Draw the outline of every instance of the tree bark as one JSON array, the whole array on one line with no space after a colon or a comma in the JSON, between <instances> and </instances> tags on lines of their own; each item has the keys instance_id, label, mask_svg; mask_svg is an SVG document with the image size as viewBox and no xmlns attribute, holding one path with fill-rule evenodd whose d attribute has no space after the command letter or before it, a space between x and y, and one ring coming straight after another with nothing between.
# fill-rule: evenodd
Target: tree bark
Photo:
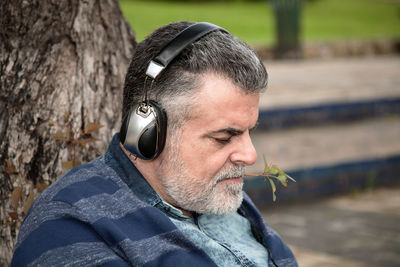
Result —
<instances>
[{"instance_id":1,"label":"tree bark","mask_svg":"<svg viewBox=\"0 0 400 267\"><path fill-rule=\"evenodd\" d=\"M90 160L104 152L112 135L119 130L124 76L136 44L133 34L128 24L124 19L117 0L72 0L66 1L44 0L9 0L0 2L0 190L1 208L0 265L8 265L11 259L13 249L20 224L34 198L48 185L72 166ZM102 141L95 142L94 136Z\"/></svg>"}]
</instances>

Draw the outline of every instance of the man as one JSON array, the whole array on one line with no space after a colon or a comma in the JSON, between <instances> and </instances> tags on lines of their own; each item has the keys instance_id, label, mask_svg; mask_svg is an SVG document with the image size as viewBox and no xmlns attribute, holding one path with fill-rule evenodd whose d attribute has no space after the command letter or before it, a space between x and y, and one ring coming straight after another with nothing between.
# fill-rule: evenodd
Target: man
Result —
<instances>
[{"instance_id":1,"label":"man","mask_svg":"<svg viewBox=\"0 0 400 267\"><path fill-rule=\"evenodd\" d=\"M183 266L298 266L292 253L279 237L265 222L249 198L242 190L245 166L255 163L256 155L249 134L257 123L259 94L265 89L267 82L266 70L256 54L244 43L215 25L178 22L160 28L139 44L126 76L123 103L123 120L121 133L113 137L106 155L72 170L46 190L33 205L21 228L12 264L16 266L29 264L36 265ZM176 54L154 73L149 70L154 62L158 68L166 49L169 54ZM175 47L187 42L185 35L197 36L179 49ZM153 116L148 125L142 128L142 122ZM170 46L166 47L173 38L172 53Z\"/></svg>"}]
</instances>

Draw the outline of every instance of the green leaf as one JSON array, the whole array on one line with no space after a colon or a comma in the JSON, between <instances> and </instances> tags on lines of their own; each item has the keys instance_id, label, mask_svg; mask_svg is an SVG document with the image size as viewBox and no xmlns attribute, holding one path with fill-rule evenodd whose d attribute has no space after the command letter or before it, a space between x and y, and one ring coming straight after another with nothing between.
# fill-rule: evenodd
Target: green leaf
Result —
<instances>
[{"instance_id":1,"label":"green leaf","mask_svg":"<svg viewBox=\"0 0 400 267\"><path fill-rule=\"evenodd\" d=\"M296 180L288 175L286 174L285 174L287 178L294 182L296 182Z\"/></svg>"},{"instance_id":2,"label":"green leaf","mask_svg":"<svg viewBox=\"0 0 400 267\"><path fill-rule=\"evenodd\" d=\"M275 183L271 180L273 179L268 179L271 185L273 196L273 201L277 200L276 199L276 194L275 196L276 188Z\"/></svg>"},{"instance_id":3,"label":"green leaf","mask_svg":"<svg viewBox=\"0 0 400 267\"><path fill-rule=\"evenodd\" d=\"M279 181L282 185L286 187L287 185L287 178L286 176L281 174L282 175L280 175L275 179L279 180Z\"/></svg>"},{"instance_id":4,"label":"green leaf","mask_svg":"<svg viewBox=\"0 0 400 267\"><path fill-rule=\"evenodd\" d=\"M264 156L264 162L265 166L264 170L264 174L269 172L269 166Z\"/></svg>"},{"instance_id":5,"label":"green leaf","mask_svg":"<svg viewBox=\"0 0 400 267\"><path fill-rule=\"evenodd\" d=\"M271 173L269 174L275 175L279 174L281 172L279 168L275 165L272 165L269 171Z\"/></svg>"}]
</instances>

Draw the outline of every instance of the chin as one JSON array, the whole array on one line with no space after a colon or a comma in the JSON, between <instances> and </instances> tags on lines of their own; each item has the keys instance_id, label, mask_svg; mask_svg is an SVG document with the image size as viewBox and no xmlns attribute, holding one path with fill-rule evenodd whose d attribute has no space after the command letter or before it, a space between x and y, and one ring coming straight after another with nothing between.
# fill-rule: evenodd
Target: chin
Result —
<instances>
[{"instance_id":1,"label":"chin","mask_svg":"<svg viewBox=\"0 0 400 267\"><path fill-rule=\"evenodd\" d=\"M237 211L241 204L243 199L243 195L242 188L243 184L235 184L237 183L227 186L224 191L216 194L210 198L210 202L201 212L197 211L197 212L207 214L216 214L218 215L230 213Z\"/></svg>"}]
</instances>

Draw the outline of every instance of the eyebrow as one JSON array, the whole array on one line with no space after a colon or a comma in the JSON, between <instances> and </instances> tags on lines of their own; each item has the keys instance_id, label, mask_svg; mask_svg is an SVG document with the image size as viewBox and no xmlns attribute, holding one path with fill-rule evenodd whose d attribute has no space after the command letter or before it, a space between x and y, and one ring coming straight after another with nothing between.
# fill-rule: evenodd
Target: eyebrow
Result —
<instances>
[{"instance_id":1,"label":"eyebrow","mask_svg":"<svg viewBox=\"0 0 400 267\"><path fill-rule=\"evenodd\" d=\"M222 133L226 133L230 135L235 136L242 134L243 132L244 131L240 130L234 128L228 127L229 128L225 128L218 130L210 132L209 135L212 135Z\"/></svg>"},{"instance_id":2,"label":"eyebrow","mask_svg":"<svg viewBox=\"0 0 400 267\"><path fill-rule=\"evenodd\" d=\"M219 130L213 131L207 134L207 136L211 136L215 134L224 133L226 133L232 136L237 136L242 134L245 132L242 130L236 129L231 127L227 127ZM256 129L259 123L258 124L258 120L257 123L253 127L249 129L249 132L251 132L255 129Z\"/></svg>"}]
</instances>

